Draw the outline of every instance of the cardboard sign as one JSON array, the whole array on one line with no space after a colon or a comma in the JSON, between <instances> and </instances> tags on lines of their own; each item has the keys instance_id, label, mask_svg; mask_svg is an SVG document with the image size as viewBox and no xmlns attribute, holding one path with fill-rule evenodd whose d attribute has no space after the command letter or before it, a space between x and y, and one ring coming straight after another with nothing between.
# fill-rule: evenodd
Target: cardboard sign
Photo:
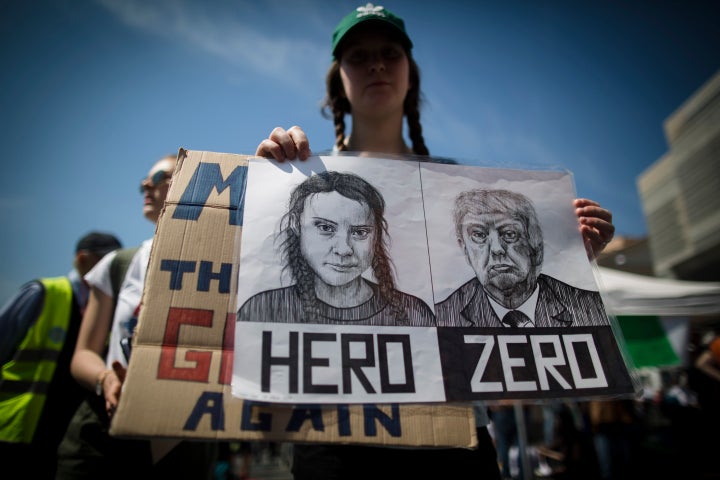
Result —
<instances>
[{"instance_id":1,"label":"cardboard sign","mask_svg":"<svg viewBox=\"0 0 720 480\"><path fill-rule=\"evenodd\" d=\"M248 156L181 150L164 211L157 225L129 367L119 406L111 425L111 435L138 437L374 444L383 445L474 447L477 443L474 416L469 404L446 404L282 405L243 400L230 395L237 305L237 285Z\"/></svg>"}]
</instances>

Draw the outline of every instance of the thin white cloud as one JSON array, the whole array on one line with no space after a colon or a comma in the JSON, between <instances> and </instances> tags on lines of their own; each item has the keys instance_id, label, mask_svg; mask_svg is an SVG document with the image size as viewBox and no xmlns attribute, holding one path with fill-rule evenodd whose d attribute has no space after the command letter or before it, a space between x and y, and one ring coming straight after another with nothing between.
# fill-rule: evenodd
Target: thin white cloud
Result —
<instances>
[{"instance_id":1,"label":"thin white cloud","mask_svg":"<svg viewBox=\"0 0 720 480\"><path fill-rule=\"evenodd\" d=\"M297 31L301 31L302 25L316 25L320 23L313 13L314 9L308 7L298 9L296 4L291 12L277 2L224 2L214 3L186 0L96 0L98 4L105 8L123 24L146 33L186 43L189 47L214 56L230 64L288 85L300 88L307 85L308 76L323 75L329 63L328 44L309 41L310 35L292 36L292 29L275 28L274 19L287 18L292 19ZM326 36L324 31L317 38Z\"/></svg>"}]
</instances>

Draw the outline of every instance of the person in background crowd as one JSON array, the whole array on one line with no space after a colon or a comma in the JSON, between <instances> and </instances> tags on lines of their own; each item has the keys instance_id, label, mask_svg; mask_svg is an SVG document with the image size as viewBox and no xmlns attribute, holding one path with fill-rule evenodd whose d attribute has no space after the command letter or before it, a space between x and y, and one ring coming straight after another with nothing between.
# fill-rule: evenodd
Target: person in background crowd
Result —
<instances>
[{"instance_id":1,"label":"person in background crowd","mask_svg":"<svg viewBox=\"0 0 720 480\"><path fill-rule=\"evenodd\" d=\"M524 479L523 466L520 458L517 463L518 469L518 474L513 476L511 472L511 466L510 451L512 446L519 448L519 433L514 405L516 401L501 401L489 407L489 414L492 422L495 442L502 478L508 480L514 478ZM526 408L521 405L521 407L527 425L529 416Z\"/></svg>"},{"instance_id":2,"label":"person in background crowd","mask_svg":"<svg viewBox=\"0 0 720 480\"><path fill-rule=\"evenodd\" d=\"M333 151L374 152L385 156L416 155L428 160L429 152L424 140L420 118L420 73L412 55L412 42L406 31L404 21L386 8L369 3L354 10L341 20L332 36L332 62L326 77L326 96L322 109L333 119L335 134ZM382 448L348 445L294 445L293 473L296 480L342 478L471 478L500 479L495 449L487 429L488 421L486 408L477 408L476 420L479 446L475 449L428 449ZM614 233L611 213L593 201L577 198L575 205L580 227L589 255L594 257L603 249ZM295 126L288 129L277 127L257 146L256 155L283 161L296 159L305 160L311 153L309 141L301 127ZM407 145L403 136L403 120L407 118L408 134L413 148ZM347 136L345 118L349 114L352 119L352 131Z\"/></svg>"},{"instance_id":3,"label":"person in background crowd","mask_svg":"<svg viewBox=\"0 0 720 480\"><path fill-rule=\"evenodd\" d=\"M187 478L197 479L212 478L217 446L209 442L182 441L163 456L153 455L160 445L158 441L116 438L109 435L110 422L118 404L130 354L131 339L136 325L153 238L142 243L132 257L115 298L112 274L114 260L121 255L123 251L106 256L84 277L91 289L87 308L81 326L71 366L72 375L89 393L76 412L58 449L58 479L84 479ZM168 155L155 163L140 184L140 190L143 195L143 215L155 225L162 211L177 161L176 155ZM167 451L169 445L165 442L162 446Z\"/></svg>"},{"instance_id":4,"label":"person in background crowd","mask_svg":"<svg viewBox=\"0 0 720 480\"><path fill-rule=\"evenodd\" d=\"M712 331L705 334L697 354L687 372L687 387L696 394L696 400L699 407L699 419L697 423L711 435L720 428L720 334ZM697 460L694 464L699 478L717 478L720 474L717 457L717 442L709 441L707 437L693 437L693 442L697 447L692 454Z\"/></svg>"},{"instance_id":5,"label":"person in background crowd","mask_svg":"<svg viewBox=\"0 0 720 480\"><path fill-rule=\"evenodd\" d=\"M83 391L70 374L70 363L75 347L82 314L87 304L88 287L81 279L105 254L122 247L120 241L112 234L92 231L80 238L76 244L73 268L66 276L36 279L27 283L0 309L0 443L0 457L5 460L5 469L19 471L25 478L40 479L51 479L55 477L56 451L71 418L83 398Z\"/></svg>"},{"instance_id":6,"label":"person in background crowd","mask_svg":"<svg viewBox=\"0 0 720 480\"><path fill-rule=\"evenodd\" d=\"M223 441L218 443L218 455L214 470L214 478L218 480L250 480L250 473L252 468L253 458L252 446L258 442L242 441L233 442L231 441Z\"/></svg>"},{"instance_id":7,"label":"person in background crowd","mask_svg":"<svg viewBox=\"0 0 720 480\"><path fill-rule=\"evenodd\" d=\"M720 336L714 336L707 346L706 350L699 355L695 362L695 367L701 372L714 381L720 383Z\"/></svg>"},{"instance_id":8,"label":"person in background crowd","mask_svg":"<svg viewBox=\"0 0 720 480\"><path fill-rule=\"evenodd\" d=\"M606 400L591 400L588 404L589 421L592 429L594 446L598 459L599 474L602 480L614 480L628 478L634 478L639 472L632 471L633 463L639 442L639 420L635 407L635 401L631 399L608 399Z\"/></svg>"},{"instance_id":9,"label":"person in background crowd","mask_svg":"<svg viewBox=\"0 0 720 480\"><path fill-rule=\"evenodd\" d=\"M587 402L566 401L561 405L556 418L555 440L551 448L560 454L559 468L552 472L552 478L559 480L573 480L577 479L590 480L600 480L600 469L598 463L598 458L594 447L591 426L588 419Z\"/></svg>"}]
</instances>

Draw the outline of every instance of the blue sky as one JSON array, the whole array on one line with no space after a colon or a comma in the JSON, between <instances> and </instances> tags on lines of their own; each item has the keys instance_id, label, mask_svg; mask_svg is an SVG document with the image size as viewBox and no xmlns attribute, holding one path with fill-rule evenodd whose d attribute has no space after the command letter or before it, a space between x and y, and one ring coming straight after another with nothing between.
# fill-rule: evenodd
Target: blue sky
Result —
<instances>
[{"instance_id":1,"label":"blue sky","mask_svg":"<svg viewBox=\"0 0 720 480\"><path fill-rule=\"evenodd\" d=\"M143 218L138 183L157 158L178 148L250 154L274 126L303 126L315 151L326 151L332 144L332 123L320 116L319 103L324 93L324 76L330 61L330 34L340 18L361 4L356 1L208 0L2 0L0 10L0 143L5 151L0 186L0 304L25 281L39 276L62 275L69 270L76 240L93 228L113 232L129 247L154 234L154 226ZM720 68L720 28L717 1L480 1L448 0L438 3L396 0L380 3L405 19L421 72L425 101L421 119L430 153L469 164L524 168L565 168L573 172L578 196L594 198L613 211L618 234L635 236L647 234L636 185L638 176L667 151L662 122Z\"/></svg>"}]
</instances>

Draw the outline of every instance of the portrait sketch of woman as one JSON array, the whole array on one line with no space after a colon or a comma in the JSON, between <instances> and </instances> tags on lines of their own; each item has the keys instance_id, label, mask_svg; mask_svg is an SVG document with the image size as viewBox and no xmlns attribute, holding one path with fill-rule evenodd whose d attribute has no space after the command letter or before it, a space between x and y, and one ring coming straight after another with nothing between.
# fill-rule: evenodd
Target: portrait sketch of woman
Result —
<instances>
[{"instance_id":1,"label":"portrait sketch of woman","mask_svg":"<svg viewBox=\"0 0 720 480\"><path fill-rule=\"evenodd\" d=\"M238 321L337 324L387 326L435 326L434 314L428 305L419 298L401 291L396 286L394 267L388 248L389 238L385 199L378 189L361 177L351 172L323 171L309 176L292 190L286 211L280 222L274 245L281 255L283 272L291 278L292 285L259 292L243 302L238 312Z\"/></svg>"}]
</instances>

